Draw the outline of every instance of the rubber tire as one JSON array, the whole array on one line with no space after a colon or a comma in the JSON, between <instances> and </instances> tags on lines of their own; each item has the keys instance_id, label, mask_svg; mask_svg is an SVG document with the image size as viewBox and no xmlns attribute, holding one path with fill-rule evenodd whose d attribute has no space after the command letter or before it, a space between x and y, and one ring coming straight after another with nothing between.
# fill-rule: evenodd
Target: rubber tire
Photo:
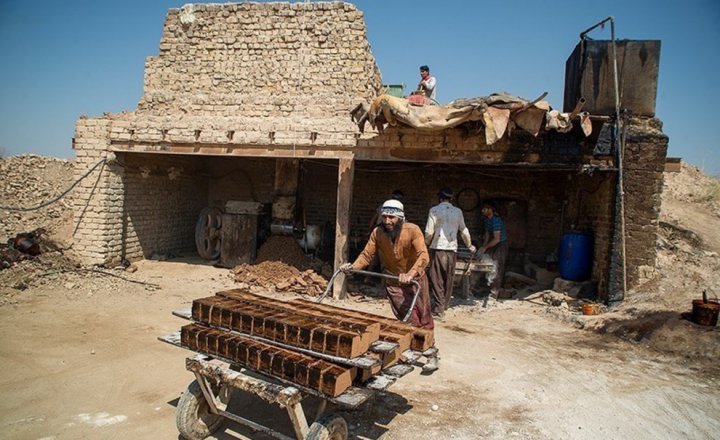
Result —
<instances>
[{"instance_id":1,"label":"rubber tire","mask_svg":"<svg viewBox=\"0 0 720 440\"><path fill-rule=\"evenodd\" d=\"M214 260L220 257L220 248L221 244L219 235L222 224L222 209L215 207L206 207L200 212L195 229L195 236L196 250L201 258L209 260ZM209 243L209 232L216 234L213 241ZM216 221L210 226L208 219L212 217Z\"/></svg>"},{"instance_id":2,"label":"rubber tire","mask_svg":"<svg viewBox=\"0 0 720 440\"><path fill-rule=\"evenodd\" d=\"M312 424L309 429L306 440L347 440L348 436L348 431L347 424L344 418L335 414L327 414Z\"/></svg>"},{"instance_id":3,"label":"rubber tire","mask_svg":"<svg viewBox=\"0 0 720 440\"><path fill-rule=\"evenodd\" d=\"M176 411L176 425L182 437L188 440L201 440L206 438L216 431L223 420L223 416L212 414L209 410L209 406L203 394L198 382L195 380L190 383L180 399Z\"/></svg>"}]
</instances>

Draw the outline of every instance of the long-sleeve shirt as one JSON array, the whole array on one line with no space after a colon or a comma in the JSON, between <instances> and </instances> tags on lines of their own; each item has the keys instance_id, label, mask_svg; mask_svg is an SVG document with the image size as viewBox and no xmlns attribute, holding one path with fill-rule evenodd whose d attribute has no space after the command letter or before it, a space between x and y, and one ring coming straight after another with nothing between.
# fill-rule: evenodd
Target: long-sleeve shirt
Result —
<instances>
[{"instance_id":1,"label":"long-sleeve shirt","mask_svg":"<svg viewBox=\"0 0 720 440\"><path fill-rule=\"evenodd\" d=\"M437 81L434 76L430 76L426 79L420 81L423 86L426 97L436 101L436 87Z\"/></svg>"},{"instance_id":2,"label":"long-sleeve shirt","mask_svg":"<svg viewBox=\"0 0 720 440\"><path fill-rule=\"evenodd\" d=\"M425 240L431 249L457 251L458 244L457 237L459 231L466 246L470 247L472 243L469 231L464 221L464 217L461 210L448 202L442 202L430 209L425 230Z\"/></svg>"},{"instance_id":3,"label":"long-sleeve shirt","mask_svg":"<svg viewBox=\"0 0 720 440\"><path fill-rule=\"evenodd\" d=\"M370 265L375 255L378 254L381 262L386 271L394 275L410 272L413 268L421 278L425 273L425 269L429 262L429 256L422 232L417 225L410 223L403 223L402 228L394 243L388 234L384 231L382 226L376 227L372 232L368 242L361 253L352 265L354 269L364 269Z\"/></svg>"}]
</instances>

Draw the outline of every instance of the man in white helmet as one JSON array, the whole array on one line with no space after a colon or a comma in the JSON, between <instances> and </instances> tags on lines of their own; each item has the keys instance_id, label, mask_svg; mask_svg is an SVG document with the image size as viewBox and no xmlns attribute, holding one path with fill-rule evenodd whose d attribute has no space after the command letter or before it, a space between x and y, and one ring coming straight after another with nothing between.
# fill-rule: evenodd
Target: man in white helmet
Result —
<instances>
[{"instance_id":1,"label":"man in white helmet","mask_svg":"<svg viewBox=\"0 0 720 440\"><path fill-rule=\"evenodd\" d=\"M410 324L430 330L434 329L434 323L431 311L431 306L425 269L429 261L429 257L423 233L417 225L405 221L403 204L398 200L391 199L383 203L381 211L382 222L371 233L367 244L354 263L344 263L339 269L346 271L351 269L362 270L369 266L375 255L378 255L386 273L398 276L399 282L386 281L385 287L394 315L401 320L407 313L414 294L413 284L408 284L415 278L421 286L416 304L411 313ZM438 369L438 356L432 356L422 369L427 372Z\"/></svg>"}]
</instances>

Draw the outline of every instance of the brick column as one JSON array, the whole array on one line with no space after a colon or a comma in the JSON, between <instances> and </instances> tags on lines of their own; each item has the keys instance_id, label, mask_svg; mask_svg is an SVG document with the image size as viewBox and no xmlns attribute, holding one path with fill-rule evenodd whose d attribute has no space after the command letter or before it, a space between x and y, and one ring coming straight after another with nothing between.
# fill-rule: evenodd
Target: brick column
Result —
<instances>
[{"instance_id":1,"label":"brick column","mask_svg":"<svg viewBox=\"0 0 720 440\"><path fill-rule=\"evenodd\" d=\"M103 157L108 160L96 168L77 185L75 197L74 234L74 249L85 264L104 264L120 259L122 244L123 188L122 183L123 169L111 160L114 156L109 150L109 132L111 121L106 119L81 118L77 121L75 133L76 168L75 174L78 179Z\"/></svg>"}]
</instances>

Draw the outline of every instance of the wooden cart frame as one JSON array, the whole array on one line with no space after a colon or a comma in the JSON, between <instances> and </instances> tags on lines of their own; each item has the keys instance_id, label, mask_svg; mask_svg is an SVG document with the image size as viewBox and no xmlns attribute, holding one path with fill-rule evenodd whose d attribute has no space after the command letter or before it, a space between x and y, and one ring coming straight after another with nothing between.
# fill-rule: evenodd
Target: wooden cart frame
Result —
<instances>
[{"instance_id":1,"label":"wooden cart frame","mask_svg":"<svg viewBox=\"0 0 720 440\"><path fill-rule=\"evenodd\" d=\"M435 355L437 351L434 347L424 352L407 350L401 354L405 362L388 367L372 377L361 386L352 386L339 396L331 398L317 391L274 377L250 370L221 357L199 354L186 358L186 369L194 374L196 379L190 383L181 397L176 410L176 423L181 435L189 440L203 440L218 429L224 418L279 439L292 440L290 437L228 410L229 399L232 391L237 389L251 393L271 404L276 404L287 410L297 440L346 440L348 435L347 424L343 417L334 413L325 413L329 401L340 409L357 409L378 391L387 389L399 378L414 370L413 364L421 357ZM303 400L308 394L321 398L319 407L310 424L302 405ZM179 332L157 338L162 341L181 348ZM177 316L189 319L189 310L172 312Z\"/></svg>"}]
</instances>

